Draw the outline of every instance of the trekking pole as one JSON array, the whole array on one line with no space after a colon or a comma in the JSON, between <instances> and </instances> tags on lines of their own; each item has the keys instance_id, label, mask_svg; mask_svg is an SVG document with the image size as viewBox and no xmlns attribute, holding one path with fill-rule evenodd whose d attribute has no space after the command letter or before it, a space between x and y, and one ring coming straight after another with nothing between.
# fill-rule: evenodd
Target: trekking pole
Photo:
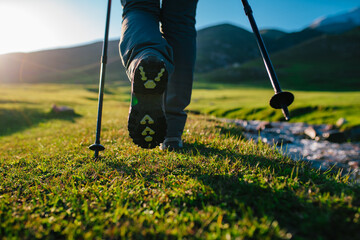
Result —
<instances>
[{"instance_id":1,"label":"trekking pole","mask_svg":"<svg viewBox=\"0 0 360 240\"><path fill-rule=\"evenodd\" d=\"M111 8L111 0L108 1L106 20L105 33L103 44L101 60L100 79L99 86L98 107L97 125L96 132L96 136L95 143L88 147L88 148L96 152L94 154L94 158L98 158L99 154L99 151L103 151L105 148L104 146L100 144L101 122L102 118L103 98L105 79L105 77L107 58L108 41L109 29L110 16Z\"/></svg>"},{"instance_id":2,"label":"trekking pole","mask_svg":"<svg viewBox=\"0 0 360 240\"><path fill-rule=\"evenodd\" d=\"M253 12L247 0L241 0L244 7L245 13L248 17L251 26L254 34L256 37L257 43L261 53L268 75L273 88L276 94L271 98L270 102L270 106L275 109L281 109L284 115L286 120L290 120L290 115L287 107L293 103L294 99L294 95L289 92L284 92L282 91L278 80L273 66L261 35L257 26L255 20L253 16Z\"/></svg>"}]
</instances>

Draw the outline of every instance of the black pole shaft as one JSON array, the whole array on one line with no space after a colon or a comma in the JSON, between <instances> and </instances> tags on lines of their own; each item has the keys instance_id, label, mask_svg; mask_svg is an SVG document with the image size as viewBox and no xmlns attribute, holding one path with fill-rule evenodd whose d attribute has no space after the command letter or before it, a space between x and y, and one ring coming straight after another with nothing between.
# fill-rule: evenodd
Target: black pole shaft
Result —
<instances>
[{"instance_id":1,"label":"black pole shaft","mask_svg":"<svg viewBox=\"0 0 360 240\"><path fill-rule=\"evenodd\" d=\"M105 31L105 32L102 51L101 62L100 79L99 86L98 107L97 125L96 132L96 137L95 144L99 145L100 143L101 125L102 117L103 101L103 97L105 81L105 77L107 58L108 45L109 27L110 20L111 6L111 0L108 1L106 20ZM99 152L98 148L95 151L94 157L97 158L99 153Z\"/></svg>"},{"instance_id":2,"label":"black pole shaft","mask_svg":"<svg viewBox=\"0 0 360 240\"><path fill-rule=\"evenodd\" d=\"M277 93L281 92L281 88L278 79L271 61L267 50L256 23L254 18L253 16L253 12L247 0L242 0L245 12L248 17L251 27L256 37L256 40L262 56L268 74L275 93Z\"/></svg>"},{"instance_id":3,"label":"black pole shaft","mask_svg":"<svg viewBox=\"0 0 360 240\"><path fill-rule=\"evenodd\" d=\"M262 56L270 81L275 92L275 95L271 98L270 103L271 107L277 109L281 109L284 115L286 120L289 120L290 118L289 112L287 107L292 103L294 99L294 95L289 92L282 92L280 85L273 66L261 35L253 16L253 12L250 5L249 6L248 0L241 0L244 7L245 13L248 17L251 27L256 38L256 40Z\"/></svg>"}]
</instances>

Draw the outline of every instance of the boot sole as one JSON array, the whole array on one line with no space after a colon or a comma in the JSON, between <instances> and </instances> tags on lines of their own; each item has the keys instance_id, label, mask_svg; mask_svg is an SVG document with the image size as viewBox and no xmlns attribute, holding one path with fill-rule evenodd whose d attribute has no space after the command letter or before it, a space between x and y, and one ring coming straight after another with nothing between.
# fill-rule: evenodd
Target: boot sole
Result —
<instances>
[{"instance_id":1,"label":"boot sole","mask_svg":"<svg viewBox=\"0 0 360 240\"><path fill-rule=\"evenodd\" d=\"M166 128L167 128L164 110L164 93L166 88L168 76L165 66L163 62L154 57L150 57L141 61L135 72L134 79L132 83L132 97L128 121L128 128L129 134L135 144L143 148L149 148L147 149L155 148L163 142L166 134Z\"/></svg>"}]
</instances>

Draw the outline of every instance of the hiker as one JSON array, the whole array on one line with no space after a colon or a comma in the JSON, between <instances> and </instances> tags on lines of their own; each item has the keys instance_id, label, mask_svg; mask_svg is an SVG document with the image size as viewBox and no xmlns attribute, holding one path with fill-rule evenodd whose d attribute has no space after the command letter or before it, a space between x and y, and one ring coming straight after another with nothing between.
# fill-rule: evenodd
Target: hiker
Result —
<instances>
[{"instance_id":1,"label":"hiker","mask_svg":"<svg viewBox=\"0 0 360 240\"><path fill-rule=\"evenodd\" d=\"M161 0L135 0L121 0L123 11L122 32L120 42L120 51L121 59L132 85L131 92L131 102L128 121L129 134L135 144L143 148L154 148L161 144L160 148L172 150L182 148L183 144L181 138L187 117L184 109L189 105L191 96L196 52L196 39L195 20L197 0Z\"/></svg>"}]
</instances>

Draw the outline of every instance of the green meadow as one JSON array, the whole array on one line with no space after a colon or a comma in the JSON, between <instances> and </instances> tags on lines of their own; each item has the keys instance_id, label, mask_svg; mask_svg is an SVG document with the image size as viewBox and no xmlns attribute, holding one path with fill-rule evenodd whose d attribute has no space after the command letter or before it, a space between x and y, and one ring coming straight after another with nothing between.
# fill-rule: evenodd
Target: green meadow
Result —
<instances>
[{"instance_id":1,"label":"green meadow","mask_svg":"<svg viewBox=\"0 0 360 240\"><path fill-rule=\"evenodd\" d=\"M281 111L273 109L269 106L269 102L274 93L270 86L267 88L256 88L247 86L199 84L193 93L192 102L189 109L194 111L219 117L233 118L253 120L284 121L284 118ZM338 119L343 117L347 119L348 123L342 128L349 128L360 125L360 96L359 91L337 91L333 92L327 91L291 91L295 96L295 100L293 104L289 106L290 113L292 118L290 122L306 122L312 124L335 124Z\"/></svg>"},{"instance_id":2,"label":"green meadow","mask_svg":"<svg viewBox=\"0 0 360 240\"><path fill-rule=\"evenodd\" d=\"M110 85L106 86L101 141L106 149L97 160L93 159L93 153L86 148L94 142L97 108L97 85L0 85L0 235L2 239L213 239L360 239L360 186L339 173L323 172L311 168L304 162L294 162L278 150L260 142L249 141L244 139L240 130L234 126L217 120L214 116L252 119L281 120L281 114L269 108L267 101L273 94L271 90L247 88L196 86L189 110L200 114L190 114L184 133L185 150L175 152L140 149L132 143L127 132L127 118L129 102L129 87ZM347 118L349 126L359 125L359 96L354 92L294 92L296 99L290 109L293 115L292 121L305 121L317 123L332 123L342 116ZM65 105L74 108L75 114L55 114L50 111L52 104Z\"/></svg>"}]
</instances>

